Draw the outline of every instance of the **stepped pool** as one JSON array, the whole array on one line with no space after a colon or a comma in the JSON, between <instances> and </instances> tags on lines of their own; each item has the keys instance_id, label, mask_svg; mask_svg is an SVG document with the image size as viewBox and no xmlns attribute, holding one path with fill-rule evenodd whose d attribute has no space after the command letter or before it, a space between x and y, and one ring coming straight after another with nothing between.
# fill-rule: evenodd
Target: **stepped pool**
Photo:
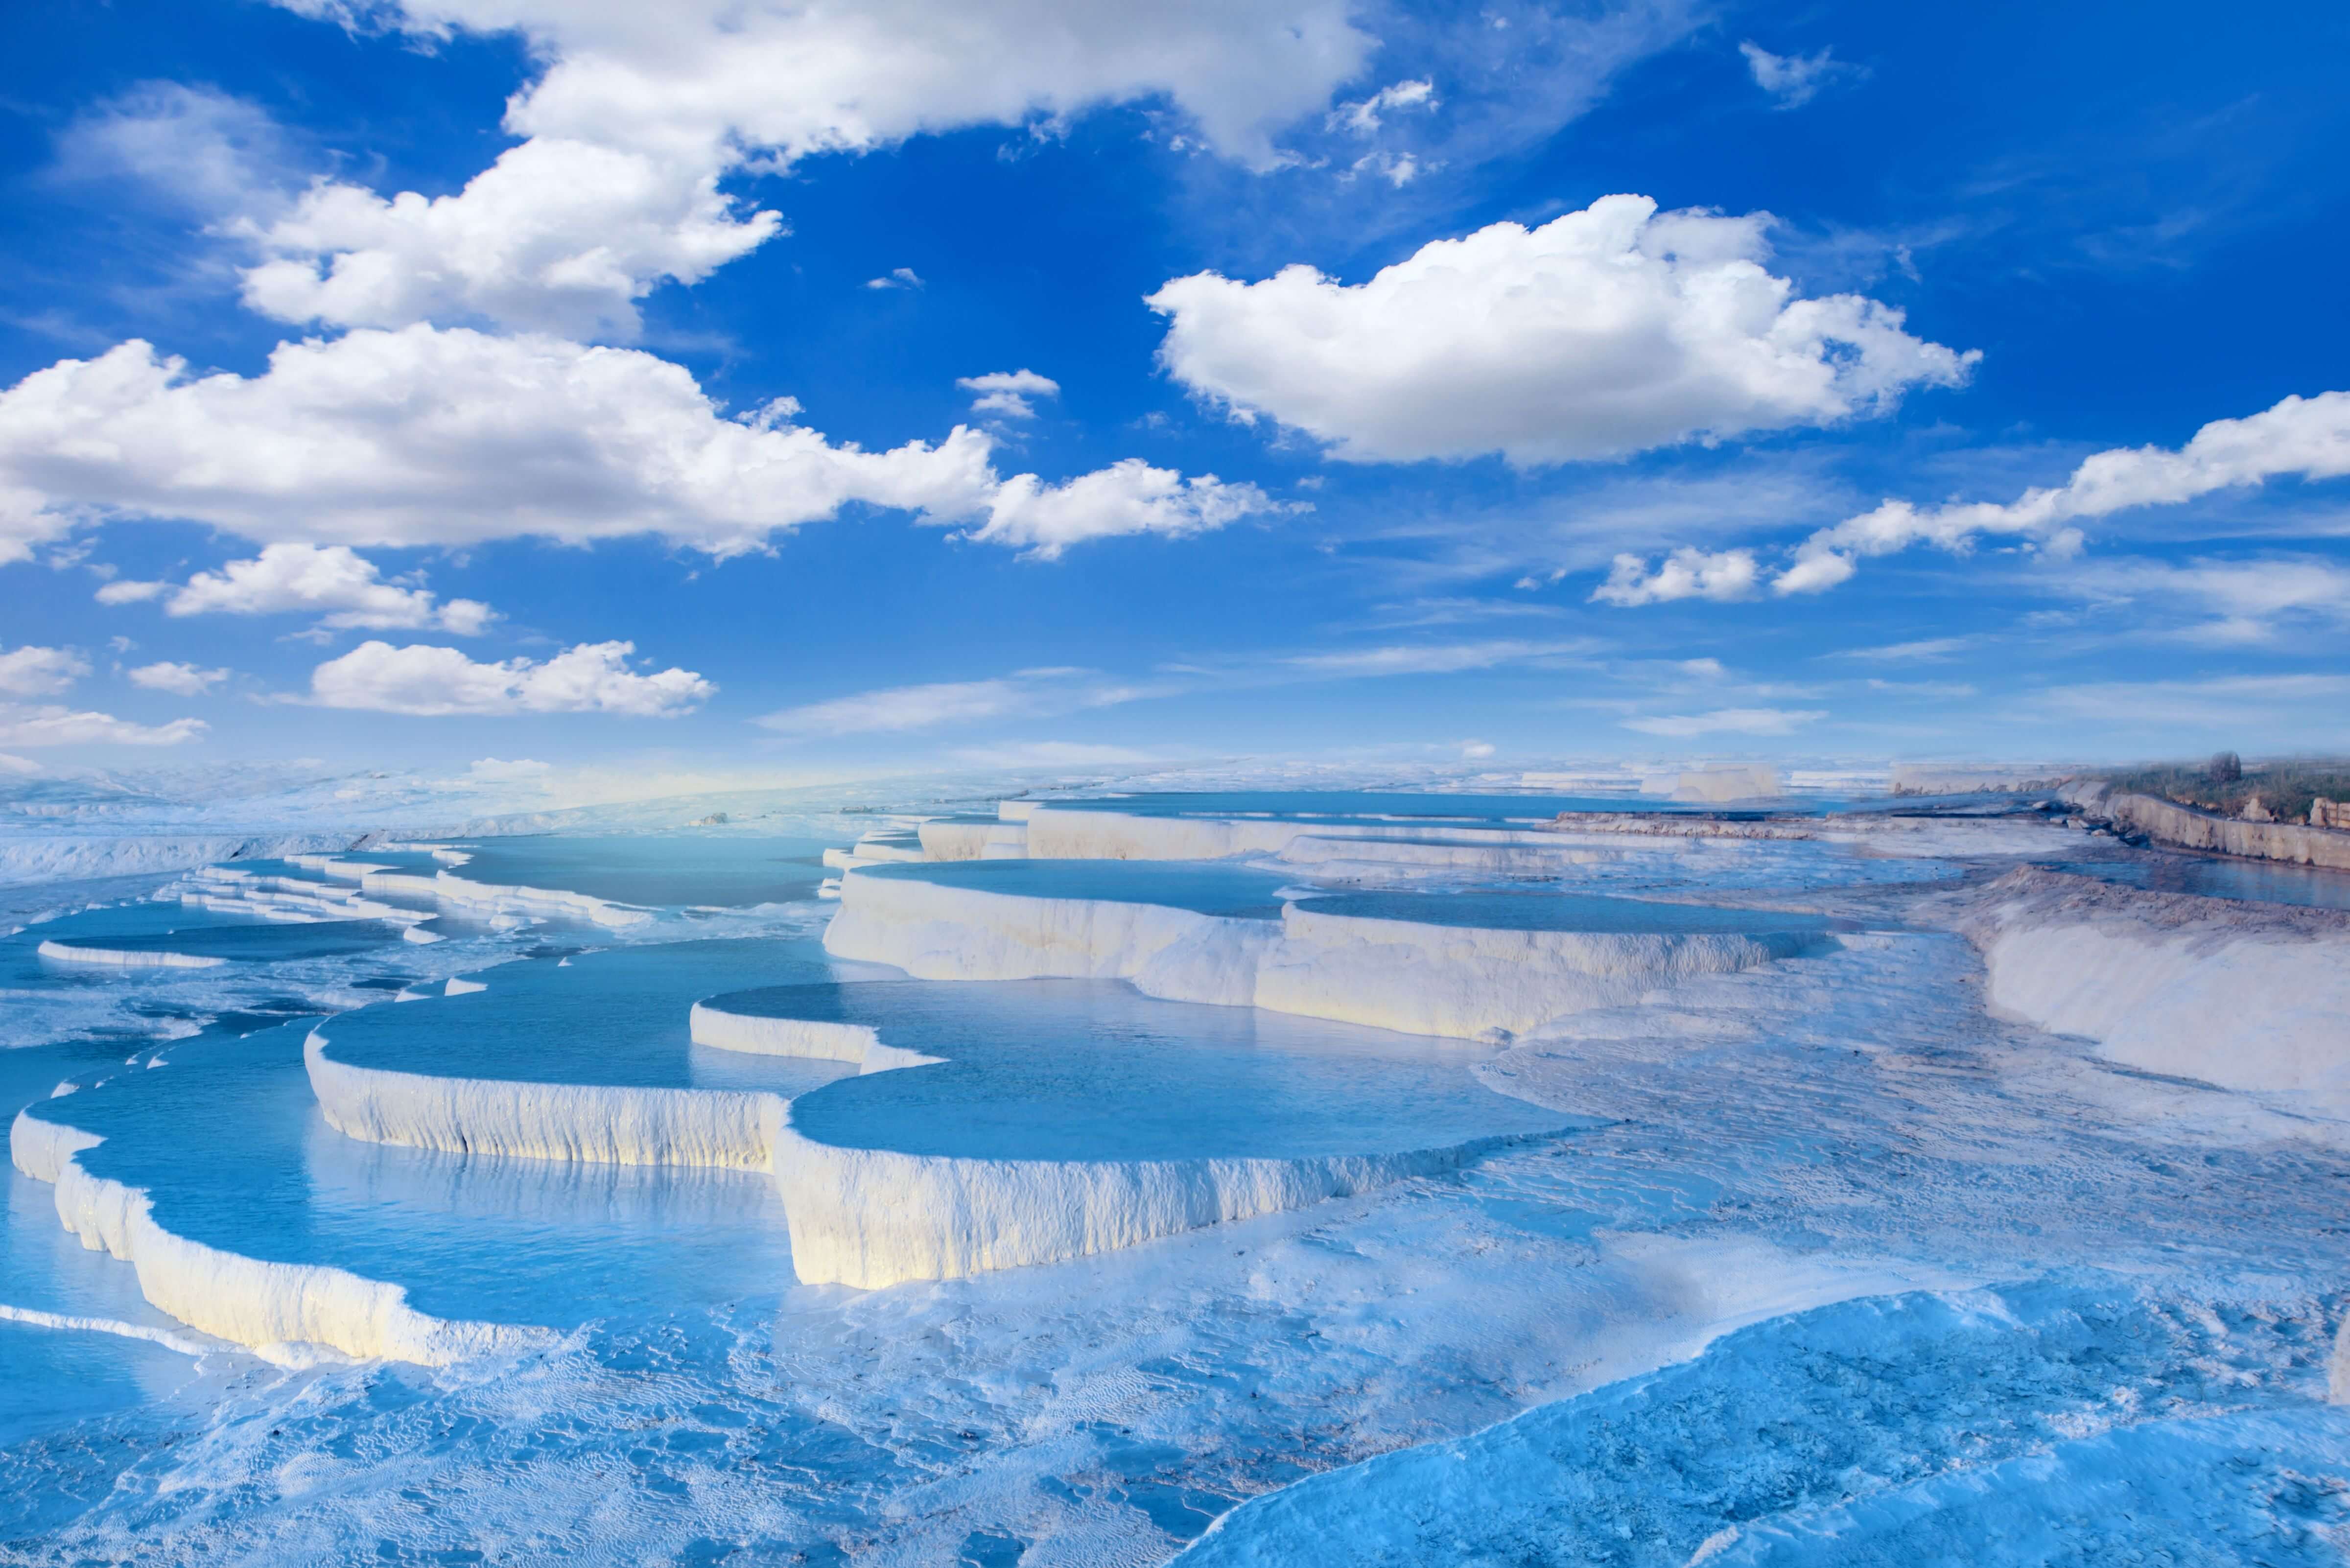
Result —
<instances>
[{"instance_id":1,"label":"stepped pool","mask_svg":"<svg viewBox=\"0 0 2350 1568\"><path fill-rule=\"evenodd\" d=\"M1925 833L1890 811L1666 835L1536 832L1569 805L1675 812L1653 799L1272 791L1052 802L1094 858L895 863L849 870L838 905L816 903L823 863L872 813L770 836L715 823L682 831L417 841L115 886L0 939L0 1111L20 1116L0 1250L0 1556L34 1561L847 1563L1752 1563L1970 1561L2329 1562L2350 1530L2350 1442L2327 1380L2350 1263L2339 1218L2350 1145L2326 1104L2139 1074L1984 1007L1994 952L1966 924L2018 862L2082 853L2027 819ZM43 941L224 960L203 969L107 969L41 958ZM2095 941L2168 940L2162 903L2099 905ZM2274 917L2294 962L2337 939L2324 909ZM856 924L894 967L827 950Z\"/></svg>"}]
</instances>

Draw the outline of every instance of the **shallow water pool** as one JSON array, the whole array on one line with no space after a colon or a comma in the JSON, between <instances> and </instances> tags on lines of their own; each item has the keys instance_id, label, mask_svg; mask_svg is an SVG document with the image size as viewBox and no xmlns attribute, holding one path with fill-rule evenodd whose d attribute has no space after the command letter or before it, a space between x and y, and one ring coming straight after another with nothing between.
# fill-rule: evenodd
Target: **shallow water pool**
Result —
<instances>
[{"instance_id":1,"label":"shallow water pool","mask_svg":"<svg viewBox=\"0 0 2350 1568\"><path fill-rule=\"evenodd\" d=\"M1161 1001L1118 981L1052 980L1001 982L858 982L772 988L713 999L726 1012L871 1025L883 1043L948 1059L941 1064L846 1078L794 1101L792 1126L825 1144L931 1156L1055 1160L1135 1160L1401 1153L1498 1137L1559 1130L1577 1120L1485 1089L1470 1069L1493 1054L1489 1047L1256 1011Z\"/></svg>"}]
</instances>

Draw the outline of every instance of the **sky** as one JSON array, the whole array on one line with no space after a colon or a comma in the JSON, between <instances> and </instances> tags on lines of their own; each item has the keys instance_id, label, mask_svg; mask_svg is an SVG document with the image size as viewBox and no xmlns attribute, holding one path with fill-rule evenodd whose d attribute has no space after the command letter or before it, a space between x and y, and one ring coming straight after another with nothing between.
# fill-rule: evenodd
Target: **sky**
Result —
<instances>
[{"instance_id":1,"label":"sky","mask_svg":"<svg viewBox=\"0 0 2350 1568\"><path fill-rule=\"evenodd\" d=\"M2328 6L1706 5L1689 0L1404 5L1238 0L1140 8L1066 0L686 0L655 8L597 0L65 0L14 16L0 95L0 771L276 762L794 778L847 768L1117 766L1234 754L1521 766L1554 759L2084 760L2350 751L2350 327L2339 279L2350 223L2350 16Z\"/></svg>"}]
</instances>

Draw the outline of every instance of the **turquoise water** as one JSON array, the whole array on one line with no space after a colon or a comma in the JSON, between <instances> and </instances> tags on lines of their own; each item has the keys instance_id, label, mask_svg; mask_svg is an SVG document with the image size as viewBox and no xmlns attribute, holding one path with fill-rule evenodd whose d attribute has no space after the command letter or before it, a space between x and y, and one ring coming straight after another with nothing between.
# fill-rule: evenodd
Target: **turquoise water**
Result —
<instances>
[{"instance_id":1,"label":"turquoise water","mask_svg":"<svg viewBox=\"0 0 2350 1568\"><path fill-rule=\"evenodd\" d=\"M196 1375L190 1356L162 1345L108 1333L0 1321L0 1447L166 1397ZM131 1271L83 1246L58 1223L52 1188L11 1168L5 1172L5 1227L0 1230L0 1303L9 1307L184 1334L180 1325L145 1303ZM91 1082L125 1070L124 1055L140 1042L113 1038L0 1052L0 1124L10 1122L26 1105L47 1098L61 1082Z\"/></svg>"},{"instance_id":2,"label":"turquoise water","mask_svg":"<svg viewBox=\"0 0 2350 1568\"><path fill-rule=\"evenodd\" d=\"M509 963L478 973L485 991L345 1012L321 1025L335 1059L357 1065L440 1075L533 1082L680 1088L758 1089L791 1096L848 1072L838 1064L702 1049L689 1042L691 1004L716 992L772 981L830 980L836 971L813 939L741 939L642 945Z\"/></svg>"},{"instance_id":3,"label":"turquoise water","mask_svg":"<svg viewBox=\"0 0 2350 1568\"><path fill-rule=\"evenodd\" d=\"M2050 863L2051 868L2156 891L2306 907L2350 909L2350 872L2300 866L2154 853L2133 858Z\"/></svg>"},{"instance_id":4,"label":"turquoise water","mask_svg":"<svg viewBox=\"0 0 2350 1568\"><path fill-rule=\"evenodd\" d=\"M1296 885L1297 877L1212 862L1022 859L1002 859L880 866L861 868L854 874L861 877L923 881L948 887L1020 897L1102 900L1158 905L1227 918L1278 919L1283 902L1279 890Z\"/></svg>"},{"instance_id":5,"label":"turquoise water","mask_svg":"<svg viewBox=\"0 0 2350 1568\"><path fill-rule=\"evenodd\" d=\"M1631 794L1594 795L1431 794L1399 792L1243 791L1184 794L1141 794L1089 799L1045 798L1038 803L1057 810L1101 810L1147 815L1260 816L1337 822L1383 818L1456 822L1485 826L1547 821L1563 812L1629 811L1677 814L1705 812L1710 808ZM1790 806L1798 812L1821 809L1817 802Z\"/></svg>"},{"instance_id":6,"label":"turquoise water","mask_svg":"<svg viewBox=\"0 0 2350 1568\"><path fill-rule=\"evenodd\" d=\"M247 924L192 925L182 919L172 921L172 928L160 932L71 934L45 929L43 939L68 946L83 946L120 951L172 953L251 962L349 956L402 941L398 927L378 920L259 922Z\"/></svg>"},{"instance_id":7,"label":"turquoise water","mask_svg":"<svg viewBox=\"0 0 2350 1568\"><path fill-rule=\"evenodd\" d=\"M407 1287L411 1304L438 1317L563 1327L622 1313L661 1313L777 1290L791 1282L787 1236L771 1180L743 1172L591 1165L450 1154L366 1143L337 1135L318 1114L303 1064L303 1042L314 1021L299 1020L238 1039L210 1037L171 1045L163 1068L125 1070L99 1085L35 1105L32 1115L95 1132L108 1141L78 1157L89 1171L149 1191L156 1220L170 1231L240 1254L288 1263L322 1264Z\"/></svg>"},{"instance_id":8,"label":"turquoise water","mask_svg":"<svg viewBox=\"0 0 2350 1568\"><path fill-rule=\"evenodd\" d=\"M648 907L747 907L810 898L823 876L820 853L836 840L712 833L634 836L518 836L452 842L472 857L453 874L476 882L572 891L615 902Z\"/></svg>"},{"instance_id":9,"label":"turquoise water","mask_svg":"<svg viewBox=\"0 0 2350 1568\"><path fill-rule=\"evenodd\" d=\"M923 1155L1055 1160L1124 1160L1397 1153L1508 1135L1559 1130L1577 1120L1484 1089L1469 1069L1492 1054L1485 1047L1254 1011L1159 1001L1108 980L999 982L860 982L769 988L715 998L724 1011L872 1025L884 1043L949 1059L944 1064L846 1078L794 1102L793 1126L820 1143Z\"/></svg>"},{"instance_id":10,"label":"turquoise water","mask_svg":"<svg viewBox=\"0 0 2350 1568\"><path fill-rule=\"evenodd\" d=\"M1825 933L1832 928L1829 919L1810 914L1555 893L1480 892L1454 894L1347 893L1299 899L1301 912L1489 929L1575 931L1627 934L1749 934Z\"/></svg>"}]
</instances>

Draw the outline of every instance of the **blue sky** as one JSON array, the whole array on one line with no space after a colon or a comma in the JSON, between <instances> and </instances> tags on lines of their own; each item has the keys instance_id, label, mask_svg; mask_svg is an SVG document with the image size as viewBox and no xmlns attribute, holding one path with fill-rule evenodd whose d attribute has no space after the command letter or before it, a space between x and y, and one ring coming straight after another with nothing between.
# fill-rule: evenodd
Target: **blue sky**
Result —
<instances>
[{"instance_id":1,"label":"blue sky","mask_svg":"<svg viewBox=\"0 0 2350 1568\"><path fill-rule=\"evenodd\" d=\"M1424 761L1697 756L2089 758L2350 747L2350 324L2341 305L2348 20L2322 8L1603 5L1382 5L1266 0L1144 11L1036 0L887 0L835 14L755 4L639 8L575 0L321 0L177 5L47 6L16 21L0 109L7 264L0 288L0 753L39 769L317 757L460 766L478 757L785 776L843 767L1118 763L1237 753Z\"/></svg>"}]
</instances>

